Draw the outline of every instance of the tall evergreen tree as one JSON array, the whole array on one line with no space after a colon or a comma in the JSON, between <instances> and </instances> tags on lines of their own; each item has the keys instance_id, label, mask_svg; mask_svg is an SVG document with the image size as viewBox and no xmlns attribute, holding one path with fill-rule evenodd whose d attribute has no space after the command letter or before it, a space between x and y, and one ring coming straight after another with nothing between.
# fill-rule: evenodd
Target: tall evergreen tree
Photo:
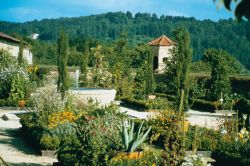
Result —
<instances>
[{"instance_id":1,"label":"tall evergreen tree","mask_svg":"<svg viewBox=\"0 0 250 166\"><path fill-rule=\"evenodd\" d=\"M181 112L182 111L187 111L188 107L188 90L189 92L188 80L189 66L191 62L192 58L192 51L190 47L190 37L188 32L184 29L178 29L174 31L175 40L177 44L174 48L174 53L176 57L177 63L176 61L177 68L176 75L177 73L176 79L177 95L177 99L176 104L177 108L176 109Z\"/></svg>"},{"instance_id":2,"label":"tall evergreen tree","mask_svg":"<svg viewBox=\"0 0 250 166\"><path fill-rule=\"evenodd\" d=\"M63 32L60 32L58 40L58 81L57 86L58 90L62 93L62 97L66 96L65 95L66 89L67 91L69 87L68 82L67 66L69 54L68 53L68 39L67 35Z\"/></svg>"},{"instance_id":3,"label":"tall evergreen tree","mask_svg":"<svg viewBox=\"0 0 250 166\"><path fill-rule=\"evenodd\" d=\"M147 69L147 75L146 79L147 83L146 90L147 95L155 93L154 92L154 82L153 67L153 54L151 50L148 50Z\"/></svg>"},{"instance_id":4,"label":"tall evergreen tree","mask_svg":"<svg viewBox=\"0 0 250 166\"><path fill-rule=\"evenodd\" d=\"M224 57L227 53L225 51L216 49L209 49L205 51L204 56L204 60L210 63L212 67L211 75L211 79L210 86L211 87L210 100L216 101L220 99L221 95L225 94L229 94L231 90L231 86L228 73L229 73L229 69L228 65L229 65Z\"/></svg>"},{"instance_id":5,"label":"tall evergreen tree","mask_svg":"<svg viewBox=\"0 0 250 166\"><path fill-rule=\"evenodd\" d=\"M22 65L24 61L23 56L24 47L24 43L22 39L20 39L19 48L18 58L18 62L21 66Z\"/></svg>"},{"instance_id":6,"label":"tall evergreen tree","mask_svg":"<svg viewBox=\"0 0 250 166\"><path fill-rule=\"evenodd\" d=\"M84 53L82 55L80 64L82 65L80 67L82 76L81 76L83 83L83 85L85 85L87 78L87 71L89 59L89 45L88 41L85 41L84 46Z\"/></svg>"}]
</instances>

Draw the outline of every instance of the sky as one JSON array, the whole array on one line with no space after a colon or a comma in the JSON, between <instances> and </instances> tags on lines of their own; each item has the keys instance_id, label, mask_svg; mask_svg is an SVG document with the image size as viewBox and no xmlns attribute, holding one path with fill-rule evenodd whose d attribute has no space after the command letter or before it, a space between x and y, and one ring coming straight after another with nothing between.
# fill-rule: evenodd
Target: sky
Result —
<instances>
[{"instance_id":1,"label":"sky","mask_svg":"<svg viewBox=\"0 0 250 166\"><path fill-rule=\"evenodd\" d=\"M158 16L163 15L194 17L199 20L210 19L216 21L222 19L233 18L233 13L226 10L223 6L219 7L211 0L0 0L0 21L21 22L31 21L36 20L40 20L46 18L72 17L85 16L110 12L124 11L122 12L130 11L134 14L138 12L156 13Z\"/></svg>"}]
</instances>

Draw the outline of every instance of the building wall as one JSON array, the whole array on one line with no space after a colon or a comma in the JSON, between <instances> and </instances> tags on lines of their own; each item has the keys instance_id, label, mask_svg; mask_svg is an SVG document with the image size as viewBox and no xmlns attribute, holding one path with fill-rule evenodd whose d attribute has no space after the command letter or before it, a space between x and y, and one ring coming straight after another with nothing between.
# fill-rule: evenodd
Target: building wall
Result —
<instances>
[{"instance_id":1,"label":"building wall","mask_svg":"<svg viewBox=\"0 0 250 166\"><path fill-rule=\"evenodd\" d=\"M156 72L161 73L163 73L165 69L165 66L166 68L164 61L163 63L164 58L172 56L171 55L171 49L174 47L172 46L154 46L152 47L154 56L157 56L158 58L158 69L157 67Z\"/></svg>"},{"instance_id":2,"label":"building wall","mask_svg":"<svg viewBox=\"0 0 250 166\"><path fill-rule=\"evenodd\" d=\"M19 44L14 42L10 42L5 40L0 39L0 48L2 48L10 52L11 55L17 58L18 57L19 49ZM31 51L27 48L24 48L23 55L25 60L26 59L28 63L28 64L32 64L32 55Z\"/></svg>"}]
</instances>

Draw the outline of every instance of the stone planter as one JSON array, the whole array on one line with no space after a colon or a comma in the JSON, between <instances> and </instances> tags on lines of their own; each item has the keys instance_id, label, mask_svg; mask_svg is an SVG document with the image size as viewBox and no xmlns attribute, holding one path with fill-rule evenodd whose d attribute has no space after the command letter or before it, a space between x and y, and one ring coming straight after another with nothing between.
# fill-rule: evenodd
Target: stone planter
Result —
<instances>
[{"instance_id":1,"label":"stone planter","mask_svg":"<svg viewBox=\"0 0 250 166\"><path fill-rule=\"evenodd\" d=\"M41 150L41 155L45 157L55 157L56 159L57 155L55 150Z\"/></svg>"},{"instance_id":2,"label":"stone planter","mask_svg":"<svg viewBox=\"0 0 250 166\"><path fill-rule=\"evenodd\" d=\"M89 88L81 88L77 89L69 90L70 94L71 94L75 97L77 102L83 104L88 104L89 102L89 100L93 100L95 102L99 103L100 106L107 106L113 103L115 98L116 92L116 90L114 89L107 89Z\"/></svg>"}]
</instances>

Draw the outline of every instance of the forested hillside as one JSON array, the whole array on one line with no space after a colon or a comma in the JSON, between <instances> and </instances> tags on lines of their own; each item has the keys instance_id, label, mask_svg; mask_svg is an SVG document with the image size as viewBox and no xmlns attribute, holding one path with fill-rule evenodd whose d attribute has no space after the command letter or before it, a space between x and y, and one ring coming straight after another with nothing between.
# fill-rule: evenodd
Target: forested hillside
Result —
<instances>
[{"instance_id":1,"label":"forested hillside","mask_svg":"<svg viewBox=\"0 0 250 166\"><path fill-rule=\"evenodd\" d=\"M142 13L138 13L134 16L129 12L125 13L119 12L114 13L108 13L99 15L95 15L83 17L51 19L44 19L40 21L34 21L22 23L18 23L0 22L0 31L10 34L17 33L28 36L32 33L36 33L40 34L40 40L49 41L56 41L59 30L63 29L68 32L70 39L84 38L88 37L95 38L102 41L112 41L118 38L121 32L127 32L130 46L139 43L146 43L152 39L164 34L171 38L173 30L178 27L185 27L191 33L191 44L193 48L193 60L197 60L200 59L205 49L210 48L221 48L234 56L244 65L250 70L250 23L246 22L238 22L231 20L221 20L217 22L214 22L210 20L205 20L201 21L194 18L190 18L166 16L163 15L159 17L155 14Z\"/></svg>"}]
</instances>

